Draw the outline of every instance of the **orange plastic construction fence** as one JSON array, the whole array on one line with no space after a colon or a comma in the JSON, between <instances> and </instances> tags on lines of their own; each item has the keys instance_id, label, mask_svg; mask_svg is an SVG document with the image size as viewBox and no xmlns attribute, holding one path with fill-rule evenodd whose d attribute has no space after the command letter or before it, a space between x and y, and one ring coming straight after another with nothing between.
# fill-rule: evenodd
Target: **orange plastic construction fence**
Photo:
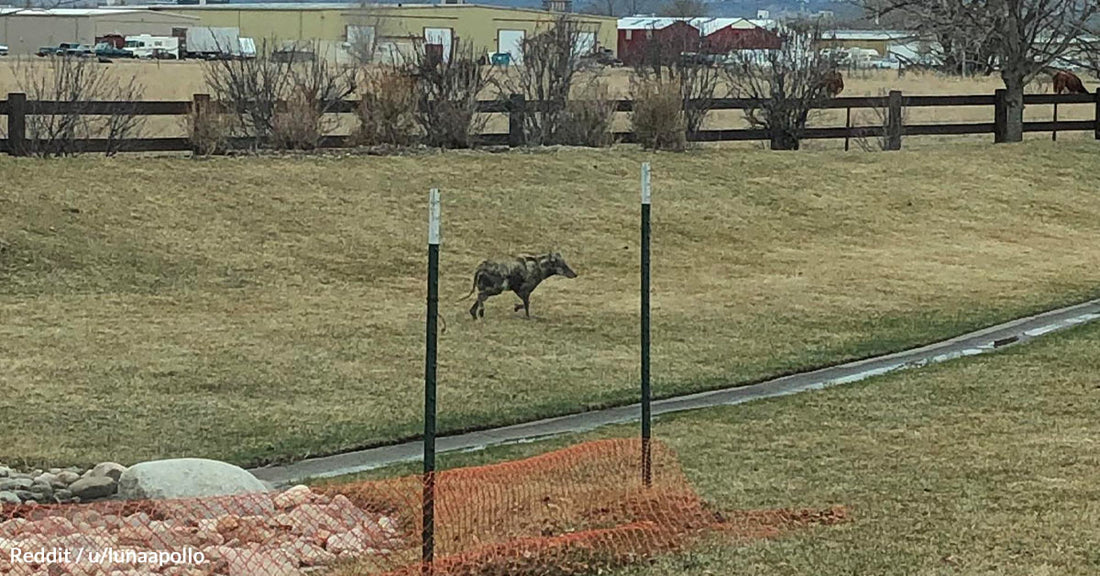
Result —
<instances>
[{"instance_id":1,"label":"orange plastic construction fence","mask_svg":"<svg viewBox=\"0 0 1100 576\"><path fill-rule=\"evenodd\" d=\"M585 443L532 458L487 466L443 471L436 476L435 523L435 560L430 567L421 565L421 511L422 481L420 476L314 487L297 486L284 492L186 500L100 502L83 505L36 506L18 505L0 508L0 574L64 576L294 576L314 572L344 576L373 574L404 575L546 574L551 575L591 572L682 549L706 533L718 532L745 538L769 537L801 525L843 520L844 510L719 513L709 508L688 484L671 451L658 442L653 444L653 483L646 488L640 478L641 441L634 439L615 439Z\"/></svg>"}]
</instances>

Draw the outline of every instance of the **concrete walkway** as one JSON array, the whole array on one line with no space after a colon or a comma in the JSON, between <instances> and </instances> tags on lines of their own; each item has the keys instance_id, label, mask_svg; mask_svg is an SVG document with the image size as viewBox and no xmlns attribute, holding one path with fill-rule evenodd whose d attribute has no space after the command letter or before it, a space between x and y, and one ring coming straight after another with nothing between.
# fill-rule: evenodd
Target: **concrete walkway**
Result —
<instances>
[{"instance_id":1,"label":"concrete walkway","mask_svg":"<svg viewBox=\"0 0 1100 576\"><path fill-rule=\"evenodd\" d=\"M1043 335L1100 319L1100 299L997 325L919 348L808 372L795 374L759 383L675 397L653 402L652 411L654 415L725 405L732 405L759 399L776 397L854 382L893 371L985 353ZM491 446L590 430L607 425L639 420L640 404L597 410L481 431L438 437L437 453L481 449ZM340 476L407 461L420 460L422 453L422 442L415 441L323 457L314 458L283 466L273 466L250 470L257 478L282 487L307 479Z\"/></svg>"}]
</instances>

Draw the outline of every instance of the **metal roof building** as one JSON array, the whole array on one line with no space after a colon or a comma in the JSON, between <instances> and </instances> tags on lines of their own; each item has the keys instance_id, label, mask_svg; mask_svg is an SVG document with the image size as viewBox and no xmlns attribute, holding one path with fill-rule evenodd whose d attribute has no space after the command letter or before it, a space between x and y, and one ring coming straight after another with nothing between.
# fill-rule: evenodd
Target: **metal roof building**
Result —
<instances>
[{"instance_id":1,"label":"metal roof building","mask_svg":"<svg viewBox=\"0 0 1100 576\"><path fill-rule=\"evenodd\" d=\"M57 45L64 42L75 42L90 45L94 44L96 38L110 34L129 35L147 34L169 36L173 28L195 25L197 18L172 12L152 12L144 9L122 8L64 8L42 9L2 8L0 12L0 44L8 44L10 55L33 55L40 47Z\"/></svg>"}]
</instances>

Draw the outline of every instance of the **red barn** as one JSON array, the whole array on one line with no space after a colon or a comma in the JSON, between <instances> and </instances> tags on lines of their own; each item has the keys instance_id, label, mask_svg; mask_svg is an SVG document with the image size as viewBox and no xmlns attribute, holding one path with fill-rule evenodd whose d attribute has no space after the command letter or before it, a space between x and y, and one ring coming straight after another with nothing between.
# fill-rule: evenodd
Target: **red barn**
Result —
<instances>
[{"instance_id":1,"label":"red barn","mask_svg":"<svg viewBox=\"0 0 1100 576\"><path fill-rule=\"evenodd\" d=\"M630 17L620 19L618 25L618 57L625 65L633 65L650 58L679 58L681 52L698 52L702 39L700 30L683 19L650 17Z\"/></svg>"},{"instance_id":2,"label":"red barn","mask_svg":"<svg viewBox=\"0 0 1100 576\"><path fill-rule=\"evenodd\" d=\"M705 51L712 54L723 54L738 50L762 50L779 49L782 43L781 39L775 32L768 30L742 18L696 18L689 21L694 27L700 30L704 38Z\"/></svg>"}]
</instances>

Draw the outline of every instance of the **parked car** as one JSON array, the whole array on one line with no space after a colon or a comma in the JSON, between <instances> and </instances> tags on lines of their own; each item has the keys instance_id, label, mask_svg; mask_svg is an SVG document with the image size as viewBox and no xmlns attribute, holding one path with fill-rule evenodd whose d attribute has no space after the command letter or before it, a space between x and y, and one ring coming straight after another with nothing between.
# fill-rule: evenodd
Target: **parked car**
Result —
<instances>
[{"instance_id":1,"label":"parked car","mask_svg":"<svg viewBox=\"0 0 1100 576\"><path fill-rule=\"evenodd\" d=\"M9 49L7 45L1 44L0 45L0 56L7 56L9 52Z\"/></svg>"},{"instance_id":2,"label":"parked car","mask_svg":"<svg viewBox=\"0 0 1100 576\"><path fill-rule=\"evenodd\" d=\"M885 58L872 59L868 61L868 66L873 69L889 69L896 70L902 68L901 62L897 59L893 57L887 57Z\"/></svg>"},{"instance_id":3,"label":"parked car","mask_svg":"<svg viewBox=\"0 0 1100 576\"><path fill-rule=\"evenodd\" d=\"M55 47L51 46L40 47L35 54L41 57L62 55L83 57L92 55L92 49L85 45L78 43L62 43Z\"/></svg>"},{"instance_id":4,"label":"parked car","mask_svg":"<svg viewBox=\"0 0 1100 576\"><path fill-rule=\"evenodd\" d=\"M94 47L93 51L96 56L100 58L134 58L134 52L122 48L118 48L112 44L107 42L101 42Z\"/></svg>"},{"instance_id":5,"label":"parked car","mask_svg":"<svg viewBox=\"0 0 1100 576\"><path fill-rule=\"evenodd\" d=\"M283 48L285 49L274 50L271 54L271 59L276 62L304 62L316 60L316 55L313 51L307 50L299 50L292 48Z\"/></svg>"},{"instance_id":6,"label":"parked car","mask_svg":"<svg viewBox=\"0 0 1100 576\"><path fill-rule=\"evenodd\" d=\"M92 49L86 45L78 43L60 43L57 50L57 55L61 55L83 57L92 55Z\"/></svg>"}]
</instances>

